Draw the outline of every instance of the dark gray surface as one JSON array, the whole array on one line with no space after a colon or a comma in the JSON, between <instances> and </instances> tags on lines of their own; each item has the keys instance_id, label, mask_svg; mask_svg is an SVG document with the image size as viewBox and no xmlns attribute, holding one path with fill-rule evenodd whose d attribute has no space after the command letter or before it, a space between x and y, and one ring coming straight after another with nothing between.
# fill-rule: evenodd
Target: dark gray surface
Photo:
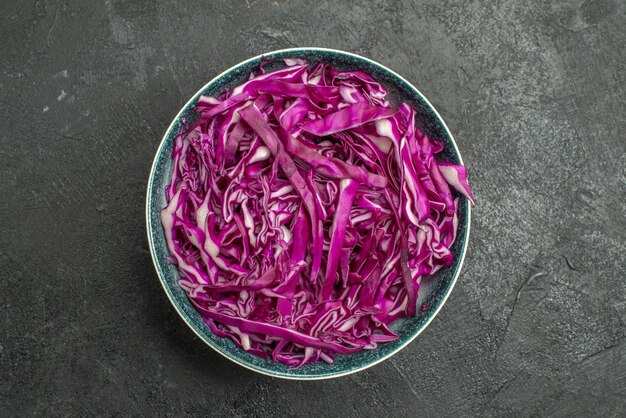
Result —
<instances>
[{"instance_id":1,"label":"dark gray surface","mask_svg":"<svg viewBox=\"0 0 626 418\"><path fill-rule=\"evenodd\" d=\"M623 1L490 2L432 0L426 3L384 2L227 1L31 2L4 2L0 6L0 141L0 415L291 415L330 416L420 415L427 416L492 415L625 416L626 396L626 171L626 7ZM416 342L389 361L356 375L331 381L297 383L258 376L230 363L199 342L178 318L161 290L150 260L144 226L144 196L149 168L162 133L183 103L211 77L243 59L263 51L290 46L327 46L367 55L404 75L429 97L452 129L468 166L477 201L468 256L460 280L445 308Z\"/></svg>"}]
</instances>

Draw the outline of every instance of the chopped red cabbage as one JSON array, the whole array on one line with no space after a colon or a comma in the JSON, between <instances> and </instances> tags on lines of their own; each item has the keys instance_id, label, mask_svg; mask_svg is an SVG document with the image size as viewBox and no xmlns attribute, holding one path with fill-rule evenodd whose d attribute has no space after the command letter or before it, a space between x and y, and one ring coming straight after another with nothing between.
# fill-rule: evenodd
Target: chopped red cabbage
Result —
<instances>
[{"instance_id":1,"label":"chopped red cabbage","mask_svg":"<svg viewBox=\"0 0 626 418\"><path fill-rule=\"evenodd\" d=\"M245 83L217 97L201 96L195 109L199 117L179 133L174 144L172 178L165 191L167 205L160 213L171 260L181 273L179 284L213 333L228 338L250 353L295 367L318 360L332 362L334 355L354 353L399 338L388 327L398 316L415 316L419 281L452 263L451 247L456 237L458 199L453 196L449 186L473 202L465 167L437 161L435 157L444 148L416 128L414 110L405 103L394 110L385 99L386 90L369 75L359 71L339 71L322 62L312 66L302 59L289 59L283 69L269 73L263 67Z\"/></svg>"}]
</instances>

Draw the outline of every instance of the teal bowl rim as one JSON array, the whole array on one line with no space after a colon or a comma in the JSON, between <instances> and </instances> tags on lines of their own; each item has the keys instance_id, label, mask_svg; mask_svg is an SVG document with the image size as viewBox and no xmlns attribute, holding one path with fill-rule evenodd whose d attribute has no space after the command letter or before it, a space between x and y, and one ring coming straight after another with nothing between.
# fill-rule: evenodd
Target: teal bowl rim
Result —
<instances>
[{"instance_id":1,"label":"teal bowl rim","mask_svg":"<svg viewBox=\"0 0 626 418\"><path fill-rule=\"evenodd\" d=\"M155 180L158 160L166 146L167 140L180 119L197 100L203 92L229 74L255 61L260 61L266 58L277 58L290 55L334 54L366 63L389 75L401 84L421 101L435 117L445 133L454 155L459 163L463 164L462 158L455 141L446 123L434 107L422 93L411 83L403 77L387 67L371 59L352 53L334 49L314 47L298 47L271 51L252 57L237 64L222 72L199 89L177 114L167 129L160 143L151 167L146 196L146 218L147 234L152 260L161 284L168 298L178 314L189 327L201 340L220 354L237 364L252 371L269 376L293 380L321 380L349 375L369 368L391 357L410 344L430 323L437 315L447 300L453 289L460 274L466 255L471 225L471 205L467 204L464 219L460 220L459 225L466 224L465 233L457 238L460 242L458 261L452 266L455 270L436 307L417 330L402 343L381 357L344 371L328 373L310 374L298 374L298 368L287 372L277 371L244 361L231 355L224 349L203 335L200 329L193 323L174 298L172 290L166 280L166 274L158 261L155 235L151 221L151 213L156 210L160 212L161 208L154 206L152 197L155 192Z\"/></svg>"}]
</instances>

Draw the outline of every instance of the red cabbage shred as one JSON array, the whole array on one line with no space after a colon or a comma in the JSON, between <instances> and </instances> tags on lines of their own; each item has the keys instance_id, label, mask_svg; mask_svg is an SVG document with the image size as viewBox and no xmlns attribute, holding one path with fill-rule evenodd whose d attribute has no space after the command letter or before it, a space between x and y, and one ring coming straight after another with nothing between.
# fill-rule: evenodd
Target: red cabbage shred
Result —
<instances>
[{"instance_id":1,"label":"red cabbage shred","mask_svg":"<svg viewBox=\"0 0 626 418\"><path fill-rule=\"evenodd\" d=\"M397 318L415 316L420 280L453 263L451 248L457 234L457 208L461 194L473 202L465 167L436 161L443 144L432 140L416 127L414 110L404 103L394 110L386 99L386 89L362 71L338 71L324 63L310 64L302 60L286 60L286 68L266 73L264 66L245 83L216 97L201 96L194 109L199 116L176 136L172 155L173 167L170 182L165 191L167 206L162 210L161 217L172 263L176 264L181 276L179 284L214 335L232 339L239 347L255 355L294 367L317 361L332 362L335 355L355 353L398 338L389 326Z\"/></svg>"}]
</instances>

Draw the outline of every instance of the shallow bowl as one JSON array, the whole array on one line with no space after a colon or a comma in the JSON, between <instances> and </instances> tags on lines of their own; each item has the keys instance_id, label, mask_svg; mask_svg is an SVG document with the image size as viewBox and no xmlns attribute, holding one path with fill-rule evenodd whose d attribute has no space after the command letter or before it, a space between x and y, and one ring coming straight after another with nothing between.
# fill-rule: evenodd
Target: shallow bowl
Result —
<instances>
[{"instance_id":1,"label":"shallow bowl","mask_svg":"<svg viewBox=\"0 0 626 418\"><path fill-rule=\"evenodd\" d=\"M422 93L404 78L388 68L367 58L346 52L322 48L295 48L269 52L246 60L223 72L203 86L180 110L167 130L157 151L150 173L147 191L146 214L148 238L152 257L160 282L174 307L186 324L209 346L230 360L253 371L280 378L307 380L333 378L361 371L391 357L414 340L428 325L441 309L451 292L460 273L465 256L470 228L470 204L462 197L458 210L459 222L457 240L453 245L454 261L451 266L441 270L432 277L422 280L419 294L417 316L410 318L400 318L393 323L391 328L399 335L399 339L393 342L380 344L376 350L367 350L351 355L337 355L333 363L318 362L294 369L283 364L264 360L246 352L238 347L230 340L216 337L205 324L178 284L179 274L175 266L167 261L168 251L160 219L160 211L165 205L164 191L172 169L171 155L174 139L185 119L193 118L195 104L201 94L216 96L225 89L234 87L245 81L250 73L258 69L259 63L269 59L277 59L267 67L271 71L273 65L280 65L280 58L303 58L313 62L321 61L328 62L338 69L358 69L369 73L389 90L388 99L394 106L403 101L409 103L416 109L416 122L420 129L428 135L443 142L445 150L439 155L440 160L462 164L462 159L451 133L440 115Z\"/></svg>"}]
</instances>

